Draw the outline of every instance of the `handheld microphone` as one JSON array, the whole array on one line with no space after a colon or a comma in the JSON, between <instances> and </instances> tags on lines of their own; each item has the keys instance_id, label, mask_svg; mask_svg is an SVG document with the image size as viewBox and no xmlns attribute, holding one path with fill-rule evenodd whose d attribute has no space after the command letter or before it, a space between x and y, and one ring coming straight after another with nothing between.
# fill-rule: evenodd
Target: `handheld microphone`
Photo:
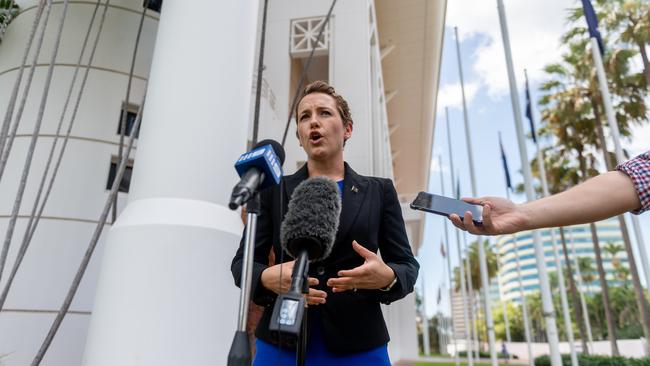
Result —
<instances>
[{"instance_id":1,"label":"handheld microphone","mask_svg":"<svg viewBox=\"0 0 650 366\"><path fill-rule=\"evenodd\" d=\"M305 300L303 295L309 291L307 274L310 261L322 260L330 254L333 246L338 228L341 205L340 193L337 184L328 178L316 177L304 181L295 188L284 220L281 225L280 238L282 248L296 260L293 270L291 287L288 293L280 295L276 300L269 329L297 335L300 333L300 328L305 306Z\"/></svg>"},{"instance_id":2,"label":"handheld microphone","mask_svg":"<svg viewBox=\"0 0 650 366\"><path fill-rule=\"evenodd\" d=\"M282 176L282 168L285 158L285 153L283 147L275 140L268 139L259 142L255 145L252 151L242 154L235 164L235 168L241 178L237 184L233 189L228 207L233 210L244 204L258 191L279 183Z\"/></svg>"}]
</instances>

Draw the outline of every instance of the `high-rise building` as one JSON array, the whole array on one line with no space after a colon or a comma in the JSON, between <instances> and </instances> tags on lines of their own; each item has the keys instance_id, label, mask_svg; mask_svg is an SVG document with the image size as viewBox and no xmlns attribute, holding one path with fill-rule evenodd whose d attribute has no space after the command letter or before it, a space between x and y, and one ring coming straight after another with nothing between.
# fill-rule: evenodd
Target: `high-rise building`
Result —
<instances>
[{"instance_id":1,"label":"high-rise building","mask_svg":"<svg viewBox=\"0 0 650 366\"><path fill-rule=\"evenodd\" d=\"M501 297L506 301L521 302L520 286L517 271L517 258L518 254L521 273L521 279L525 296L539 291L539 283L532 237L532 232L522 232L514 235L500 235L496 240L500 263L500 285ZM628 260L624 250L622 236L617 219L609 219L596 223L597 232L608 283L614 286L622 284L621 272L618 268L628 268ZM574 253L579 258L587 258L591 263L591 268L582 268L581 272L584 286L581 290L587 293L600 291L600 284L598 280L593 242L589 225L577 225L565 228L565 238L572 269L576 270ZM554 273L557 269L553 253L551 229L539 230L544 249L546 265L550 273ZM563 268L565 268L565 260L559 229L554 229L558 256ZM620 249L617 253L611 253L606 250L607 246Z\"/></svg>"}]
</instances>

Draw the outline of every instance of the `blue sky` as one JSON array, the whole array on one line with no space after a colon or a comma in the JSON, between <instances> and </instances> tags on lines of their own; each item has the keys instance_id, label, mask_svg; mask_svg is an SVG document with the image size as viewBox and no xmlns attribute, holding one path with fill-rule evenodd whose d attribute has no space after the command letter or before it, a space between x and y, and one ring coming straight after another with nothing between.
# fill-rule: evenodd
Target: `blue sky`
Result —
<instances>
[{"instance_id":1,"label":"blue sky","mask_svg":"<svg viewBox=\"0 0 650 366\"><path fill-rule=\"evenodd\" d=\"M449 107L449 114L455 170L461 181L461 195L470 196L471 192L455 43L454 26L459 28L469 120L476 171L478 196L505 195L504 178L498 145L498 132L501 131L514 185L523 182L519 153L516 141L515 128L496 4L496 0L456 0L448 2L447 25L442 60L430 179L429 192L441 193L440 174L442 170L446 192L449 196L451 184L444 106ZM523 68L528 69L533 99L537 100L540 95L537 88L544 79L542 66L557 60L562 50L559 38L566 26L564 20L567 9L580 3L572 0L550 0L542 2L531 0L506 0L505 3L522 113L525 107ZM427 313L430 317L439 309L448 314L449 305L445 295L439 307L436 303L437 290L443 281L448 289L445 261L440 255L439 246L444 234L443 218L428 214L426 223L423 244L418 256L422 269L421 276L425 276ZM634 140L623 143L634 155L650 148L650 125L635 130ZM650 214L639 216L645 234L646 248L650 252ZM454 229L449 225L452 267L457 261ZM535 146L528 141L528 158L536 154ZM513 196L514 202L524 202L525 196ZM536 124L539 128L539 113L535 105ZM529 132L528 122L524 118L524 131ZM441 167L436 161L441 154L443 162Z\"/></svg>"}]
</instances>

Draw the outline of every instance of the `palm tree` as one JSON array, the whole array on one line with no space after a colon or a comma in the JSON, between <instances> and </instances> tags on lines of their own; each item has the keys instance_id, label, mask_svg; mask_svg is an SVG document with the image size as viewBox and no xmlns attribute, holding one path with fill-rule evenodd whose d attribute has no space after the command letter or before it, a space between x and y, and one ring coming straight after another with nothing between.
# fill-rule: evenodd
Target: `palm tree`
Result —
<instances>
[{"instance_id":1,"label":"palm tree","mask_svg":"<svg viewBox=\"0 0 650 366\"><path fill-rule=\"evenodd\" d=\"M638 49L642 59L646 86L650 86L650 64L645 46L650 43L650 4L646 2L638 0L599 0L596 5L603 10L602 20L608 33L616 34L618 39L623 43L632 45Z\"/></svg>"},{"instance_id":2,"label":"palm tree","mask_svg":"<svg viewBox=\"0 0 650 366\"><path fill-rule=\"evenodd\" d=\"M630 272L622 263L617 254L624 250L623 246L614 242L608 241L604 248L611 258L612 266L615 272L615 277L623 282L626 287L628 284Z\"/></svg>"},{"instance_id":3,"label":"palm tree","mask_svg":"<svg viewBox=\"0 0 650 366\"><path fill-rule=\"evenodd\" d=\"M560 132L560 138L566 140L567 134L562 131L571 122L556 117L574 117L578 124L591 127L581 132L586 133L575 146L579 158L585 143L603 151L608 169L612 169L610 155L605 148L606 144L603 131L601 97L590 54L585 51L588 41L584 36L583 28L576 27L565 34L564 40L568 42L570 52L563 55L563 63L549 65L545 71L556 78L541 86L548 94L540 101L547 106L547 114L549 125L556 123L555 132ZM612 48L605 58L613 93L616 97L617 122L622 136L629 136L631 125L647 121L646 113L647 109L643 99L646 93L642 77L629 71L629 60L636 52L632 50ZM594 239L594 248L606 309L608 306L608 291L600 258L601 256L595 225L591 224L590 228ZM637 278L636 266L631 260L630 270L642 313L647 313L648 306ZM628 256L634 258L624 218L620 216L619 220ZM615 354L613 319L611 312L606 311L613 349ZM646 336L650 338L650 316L643 315L643 319ZM581 170L586 168L581 161Z\"/></svg>"},{"instance_id":4,"label":"palm tree","mask_svg":"<svg viewBox=\"0 0 650 366\"><path fill-rule=\"evenodd\" d=\"M591 288L591 284L595 279L594 271L591 257L578 257L578 264L579 268L578 269L580 272L582 277L586 283L587 288L587 292L590 297L592 296Z\"/></svg>"},{"instance_id":5,"label":"palm tree","mask_svg":"<svg viewBox=\"0 0 650 366\"><path fill-rule=\"evenodd\" d=\"M616 122L623 137L629 136L631 125L647 122L647 108L644 101L646 92L642 76L630 73L629 62L630 58L634 56L635 52L629 49L619 49L611 47L605 59L608 70L608 80L616 102ZM614 170L612 155L608 152L604 133L601 103L602 97L596 78L593 71L592 60L585 47L580 47L574 50L574 56L576 61L574 69L582 80L586 93L585 97L589 98L598 138L594 146L603 152L607 170ZM619 215L618 219L623 239L625 249L629 259L630 271L643 326L645 337L650 339L650 309L641 284L627 227L624 216ZM608 293L603 293L604 301L609 302ZM586 45L587 40L577 41L577 44ZM646 351L650 351L650 345L646 344ZM598 257L600 253L596 253L598 265Z\"/></svg>"},{"instance_id":6,"label":"palm tree","mask_svg":"<svg viewBox=\"0 0 650 366\"><path fill-rule=\"evenodd\" d=\"M577 158L579 166L581 180L585 180L595 173L595 158L589 156L587 152L589 146L597 145L597 137L595 131L595 121L590 114L591 108L588 90L584 84L584 69L581 65L580 46L574 43L569 45L570 52L566 53L562 56L564 62L549 65L544 68L550 79L539 88L546 94L540 99L542 120L546 122L546 126L540 130L541 134L552 134L556 136L559 153L568 158ZM616 331L613 314L609 304L609 295L596 227L592 222L590 226L597 267L603 295L609 338L614 356L619 354L616 342Z\"/></svg>"}]
</instances>

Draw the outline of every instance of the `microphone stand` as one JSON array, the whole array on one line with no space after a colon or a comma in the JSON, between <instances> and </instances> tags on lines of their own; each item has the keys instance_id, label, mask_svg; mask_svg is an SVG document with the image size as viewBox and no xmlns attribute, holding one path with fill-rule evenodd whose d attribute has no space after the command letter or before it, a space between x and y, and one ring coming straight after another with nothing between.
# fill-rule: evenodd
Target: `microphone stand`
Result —
<instances>
[{"instance_id":1,"label":"microphone stand","mask_svg":"<svg viewBox=\"0 0 650 366\"><path fill-rule=\"evenodd\" d=\"M298 336L298 340L296 352L296 366L305 366L307 342L307 306L304 295L309 293L308 273L309 267L309 259L307 250L302 250L299 254L293 269L291 286L288 292L279 296L276 301L271 319L270 330L278 331L291 334Z\"/></svg>"},{"instance_id":2,"label":"microphone stand","mask_svg":"<svg viewBox=\"0 0 650 366\"><path fill-rule=\"evenodd\" d=\"M308 254L306 250L302 250L299 256L297 264L292 274L292 286L291 291L297 294L299 290L304 294L308 294L309 290L308 279L308 271L309 267ZM307 321L308 317L308 306L306 302L303 304L304 312L302 318L300 334L298 336L298 342L296 352L296 366L305 366L307 342L307 331L308 325Z\"/></svg>"},{"instance_id":3,"label":"microphone stand","mask_svg":"<svg viewBox=\"0 0 650 366\"><path fill-rule=\"evenodd\" d=\"M251 349L247 329L248 316L250 297L251 282L257 221L257 218L260 212L260 200L259 193L256 191L246 205L247 215L247 220L243 258L238 324L231 346L228 358L228 366L250 366L252 362Z\"/></svg>"}]
</instances>

